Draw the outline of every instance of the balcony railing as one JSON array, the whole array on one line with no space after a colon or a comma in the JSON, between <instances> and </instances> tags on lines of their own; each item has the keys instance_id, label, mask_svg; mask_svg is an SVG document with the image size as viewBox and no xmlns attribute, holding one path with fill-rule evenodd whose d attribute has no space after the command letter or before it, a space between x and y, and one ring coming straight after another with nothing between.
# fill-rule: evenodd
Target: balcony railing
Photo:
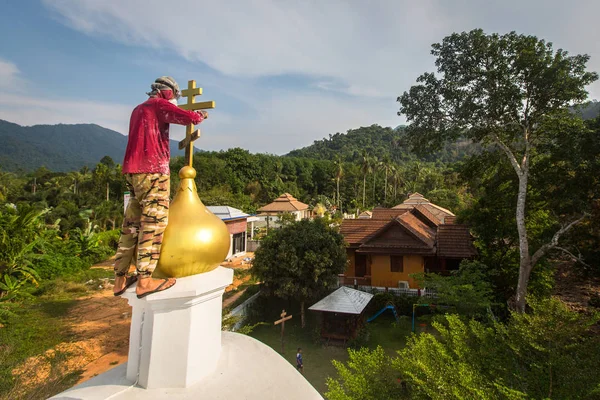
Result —
<instances>
[{"instance_id":1,"label":"balcony railing","mask_svg":"<svg viewBox=\"0 0 600 400\"><path fill-rule=\"evenodd\" d=\"M342 274L339 277L339 286L346 286L356 288L359 290L374 294L384 292L390 292L398 295L402 294L403 295L423 297L433 298L437 297L434 291L430 289L402 288L395 287L391 285L389 286L371 286L371 276L358 277L346 276Z\"/></svg>"},{"instance_id":2,"label":"balcony railing","mask_svg":"<svg viewBox=\"0 0 600 400\"><path fill-rule=\"evenodd\" d=\"M342 274L340 275L339 276L339 285L342 286L371 286L371 277L369 276L358 277L346 276Z\"/></svg>"}]
</instances>

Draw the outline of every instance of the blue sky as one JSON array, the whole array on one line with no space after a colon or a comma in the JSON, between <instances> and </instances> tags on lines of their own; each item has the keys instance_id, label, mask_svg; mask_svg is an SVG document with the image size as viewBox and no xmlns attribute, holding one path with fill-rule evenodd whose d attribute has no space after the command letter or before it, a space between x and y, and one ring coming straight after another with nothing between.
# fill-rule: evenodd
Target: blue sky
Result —
<instances>
[{"instance_id":1,"label":"blue sky","mask_svg":"<svg viewBox=\"0 0 600 400\"><path fill-rule=\"evenodd\" d=\"M3 2L0 29L0 118L24 125L51 123L95 123L126 134L131 109L146 98L145 94L155 77L171 74L183 87L189 79L195 79L204 90L203 98L217 101L217 107L203 126L199 147L210 150L243 147L255 152L285 153L337 132L375 123L392 127L405 122L397 113L396 97L411 86L420 73L434 69L429 45L453 32L478 28L503 33L513 30L542 37L573 53L591 54L590 69L600 71L600 43L597 39L597 16L600 10L600 1L583 0L570 4L561 0L498 1L484 0L428 1L302 1L204 1L180 0L176 2L141 0L22 0ZM600 98L600 83L589 87L592 98ZM183 129L173 129L173 139L183 138Z\"/></svg>"}]
</instances>

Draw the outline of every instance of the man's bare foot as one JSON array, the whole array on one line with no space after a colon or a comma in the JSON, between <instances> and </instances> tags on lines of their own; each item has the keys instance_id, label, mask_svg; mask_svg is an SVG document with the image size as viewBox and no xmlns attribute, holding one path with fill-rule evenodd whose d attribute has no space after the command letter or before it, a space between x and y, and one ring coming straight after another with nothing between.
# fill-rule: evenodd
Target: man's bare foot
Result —
<instances>
[{"instance_id":1,"label":"man's bare foot","mask_svg":"<svg viewBox=\"0 0 600 400\"><path fill-rule=\"evenodd\" d=\"M137 280L136 295L137 293L138 297L152 293L166 290L172 287L176 282L176 278L161 279L157 279L150 277L144 277Z\"/></svg>"},{"instance_id":2,"label":"man's bare foot","mask_svg":"<svg viewBox=\"0 0 600 400\"><path fill-rule=\"evenodd\" d=\"M115 281L113 290L115 296L119 296L124 293L127 288L136 283L137 279L137 276L115 276Z\"/></svg>"}]
</instances>

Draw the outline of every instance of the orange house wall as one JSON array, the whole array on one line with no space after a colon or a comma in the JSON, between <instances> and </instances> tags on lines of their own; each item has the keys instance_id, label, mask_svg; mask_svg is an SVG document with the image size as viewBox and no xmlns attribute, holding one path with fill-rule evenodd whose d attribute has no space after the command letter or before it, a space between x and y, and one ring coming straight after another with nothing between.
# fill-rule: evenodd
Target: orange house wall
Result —
<instances>
[{"instance_id":1,"label":"orange house wall","mask_svg":"<svg viewBox=\"0 0 600 400\"><path fill-rule=\"evenodd\" d=\"M411 288L418 288L417 284L413 278L408 275L421 272L424 272L424 258L419 255L412 255L404 256L403 262L404 266L404 272L391 272L391 263L389 255L373 255L371 258L371 286L388 287L398 287L398 281L408 281Z\"/></svg>"}]
</instances>

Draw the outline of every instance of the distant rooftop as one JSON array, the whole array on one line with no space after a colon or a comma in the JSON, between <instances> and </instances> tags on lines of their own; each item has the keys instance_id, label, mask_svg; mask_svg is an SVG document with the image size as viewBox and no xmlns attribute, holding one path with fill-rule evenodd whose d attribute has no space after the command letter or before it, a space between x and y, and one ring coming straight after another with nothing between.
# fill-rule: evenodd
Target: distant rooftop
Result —
<instances>
[{"instance_id":1,"label":"distant rooftop","mask_svg":"<svg viewBox=\"0 0 600 400\"><path fill-rule=\"evenodd\" d=\"M208 206L207 208L214 214L223 220L247 218L251 216L238 209L232 207L226 206Z\"/></svg>"},{"instance_id":2,"label":"distant rooftop","mask_svg":"<svg viewBox=\"0 0 600 400\"><path fill-rule=\"evenodd\" d=\"M295 197L288 193L284 193L271 203L257 210L259 212L265 213L274 212L290 212L307 210L309 207L308 205L297 200Z\"/></svg>"}]
</instances>

